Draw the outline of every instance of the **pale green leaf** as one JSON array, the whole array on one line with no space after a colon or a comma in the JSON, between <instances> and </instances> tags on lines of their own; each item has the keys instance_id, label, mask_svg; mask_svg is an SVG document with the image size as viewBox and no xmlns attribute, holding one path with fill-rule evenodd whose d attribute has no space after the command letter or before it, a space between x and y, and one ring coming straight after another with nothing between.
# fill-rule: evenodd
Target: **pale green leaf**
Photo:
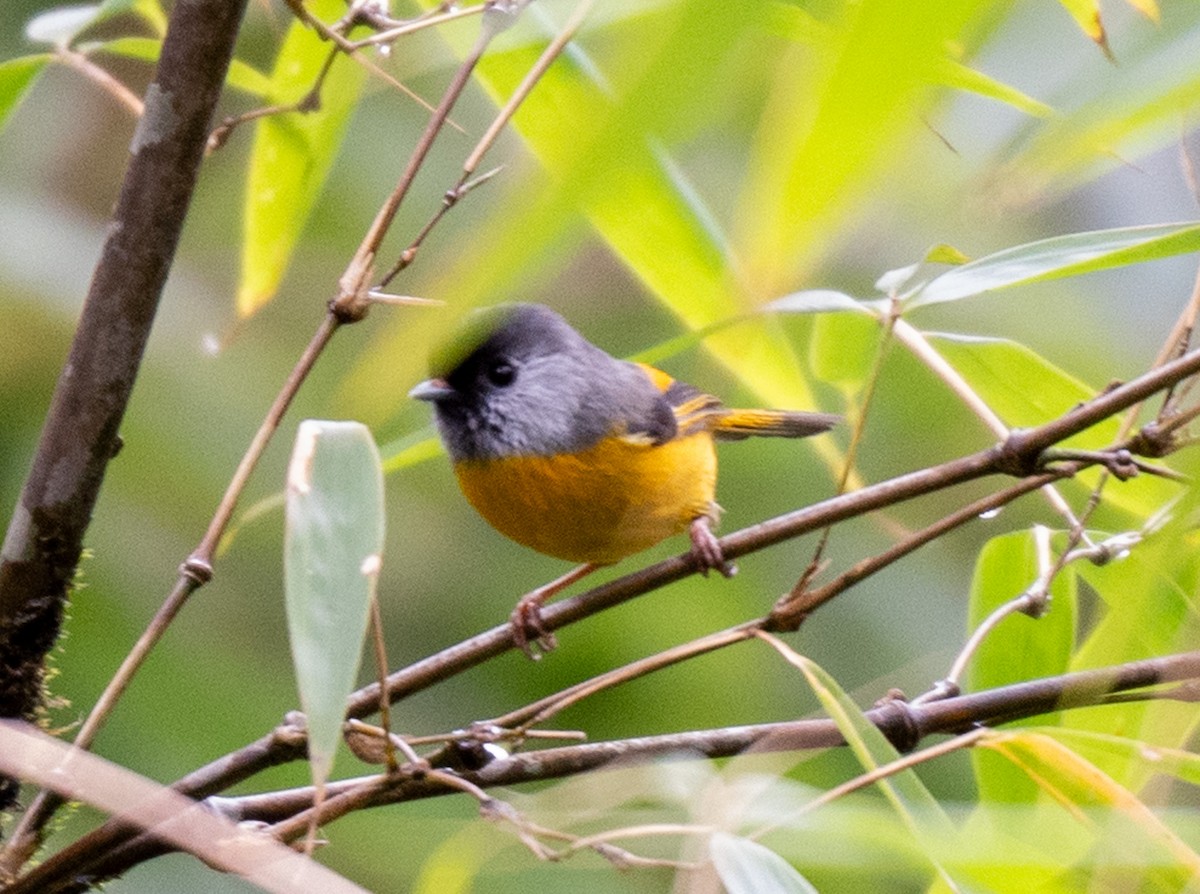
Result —
<instances>
[{"instance_id":1,"label":"pale green leaf","mask_svg":"<svg viewBox=\"0 0 1200 894\"><path fill-rule=\"evenodd\" d=\"M795 653L788 653L787 660L800 669L829 717L833 720L863 769L869 772L898 759L900 755L877 727L868 720L853 701L830 675L809 659ZM955 835L953 824L913 769L905 769L880 779L876 784L903 822L923 848L925 856L943 877L950 878L942 863L943 858L953 852Z\"/></svg>"},{"instance_id":2,"label":"pale green leaf","mask_svg":"<svg viewBox=\"0 0 1200 894\"><path fill-rule=\"evenodd\" d=\"M288 471L284 565L285 600L289 634L301 704L307 718L309 755L315 781L319 784L328 776L344 718L346 699L354 687L382 553L384 529L383 484L379 455L368 430L359 423L307 420L301 423Z\"/></svg>"},{"instance_id":3,"label":"pale green leaf","mask_svg":"<svg viewBox=\"0 0 1200 894\"><path fill-rule=\"evenodd\" d=\"M953 269L934 279L907 299L906 306L910 309L924 305L952 301L1015 286L1134 264L1200 250L1200 223L1190 222L1141 226L1071 234L1054 237L1006 249Z\"/></svg>"},{"instance_id":4,"label":"pale green leaf","mask_svg":"<svg viewBox=\"0 0 1200 894\"><path fill-rule=\"evenodd\" d=\"M819 313L848 311L862 313L872 313L867 304L847 294L835 290L816 289L797 292L771 301L762 307L763 312L772 313Z\"/></svg>"},{"instance_id":5,"label":"pale green leaf","mask_svg":"<svg viewBox=\"0 0 1200 894\"><path fill-rule=\"evenodd\" d=\"M383 472L386 476L435 458L443 453L440 440L425 427L408 435L382 445L379 449L381 456ZM285 491L279 490L255 501L240 511L221 537L217 551L218 558L226 553L244 528L283 509L285 502Z\"/></svg>"},{"instance_id":6,"label":"pale green leaf","mask_svg":"<svg viewBox=\"0 0 1200 894\"><path fill-rule=\"evenodd\" d=\"M28 21L25 27L25 37L32 42L67 47L77 35L97 20L102 8L100 4L87 4L53 8L36 16Z\"/></svg>"},{"instance_id":7,"label":"pale green leaf","mask_svg":"<svg viewBox=\"0 0 1200 894\"><path fill-rule=\"evenodd\" d=\"M817 889L786 861L773 851L755 841L717 831L710 840L710 855L718 876L727 894L817 894Z\"/></svg>"},{"instance_id":8,"label":"pale green leaf","mask_svg":"<svg viewBox=\"0 0 1200 894\"><path fill-rule=\"evenodd\" d=\"M347 58L337 58L320 90L320 108L309 113L291 112L272 115L258 122L248 170L245 199L245 237L243 242L237 304L239 316L249 316L273 297L287 268L294 247L329 174L365 81L364 69ZM293 21L271 73L270 101L278 105L298 102L313 88L331 47L298 21ZM320 0L309 5L311 14L325 20L334 20L345 11L341 0Z\"/></svg>"},{"instance_id":9,"label":"pale green leaf","mask_svg":"<svg viewBox=\"0 0 1200 894\"><path fill-rule=\"evenodd\" d=\"M36 54L19 57L0 63L0 129L11 114L15 110L47 63L53 57L48 54Z\"/></svg>"}]
</instances>

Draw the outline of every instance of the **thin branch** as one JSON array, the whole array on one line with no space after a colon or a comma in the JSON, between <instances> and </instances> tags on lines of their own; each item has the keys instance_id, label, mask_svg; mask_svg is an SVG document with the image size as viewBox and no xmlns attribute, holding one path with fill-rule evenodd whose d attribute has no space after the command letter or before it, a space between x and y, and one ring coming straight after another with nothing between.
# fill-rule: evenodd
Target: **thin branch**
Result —
<instances>
[{"instance_id":1,"label":"thin branch","mask_svg":"<svg viewBox=\"0 0 1200 894\"><path fill-rule=\"evenodd\" d=\"M889 701L863 713L901 751L910 752L927 736L946 733L959 734L983 726L1016 721L1051 711L1104 705L1112 694L1200 679L1200 652L1190 652L1034 680L920 705ZM628 767L659 760L730 757L749 752L764 753L819 749L844 745L844 739L832 719L803 720L723 728L544 749L497 759L478 771L460 774L469 782L484 789L554 779L602 768ZM220 799L222 812L241 821L279 822L311 806L311 786L257 795ZM444 780L393 779L375 804L392 803L437 796L446 792ZM366 780L354 779L329 782L330 796L357 789Z\"/></svg>"},{"instance_id":2,"label":"thin branch","mask_svg":"<svg viewBox=\"0 0 1200 894\"><path fill-rule=\"evenodd\" d=\"M462 173L456 185L443 194L443 203L380 281L381 286L386 286L398 274L412 263L428 235L442 219L467 193L491 179L501 168L497 168L471 179L483 157L492 146L504 128L552 63L560 54L581 26L595 0L581 0L572 16L532 66L476 145L464 163Z\"/></svg>"},{"instance_id":3,"label":"thin branch","mask_svg":"<svg viewBox=\"0 0 1200 894\"><path fill-rule=\"evenodd\" d=\"M356 50L373 45L387 45L393 43L399 38L417 32L426 28L438 26L455 20L483 13L487 4L478 4L473 6L458 8L451 8L441 13L422 15L413 20L403 22L361 39L349 43L349 47Z\"/></svg>"},{"instance_id":4,"label":"thin branch","mask_svg":"<svg viewBox=\"0 0 1200 894\"><path fill-rule=\"evenodd\" d=\"M1073 474L1074 470L1061 469L1023 480L1005 489L977 500L933 523L876 555L863 559L828 583L816 589L789 593L779 600L771 615L771 630L796 630L809 614L839 594L948 532L999 508L1032 491L1043 487L1045 483Z\"/></svg>"},{"instance_id":5,"label":"thin branch","mask_svg":"<svg viewBox=\"0 0 1200 894\"><path fill-rule=\"evenodd\" d=\"M129 112L136 119L140 119L145 109L142 100L120 81L103 68L92 61L89 57L66 46L55 46L54 55L56 59L79 72L107 93Z\"/></svg>"},{"instance_id":6,"label":"thin branch","mask_svg":"<svg viewBox=\"0 0 1200 894\"><path fill-rule=\"evenodd\" d=\"M913 352L972 411L997 438L1007 439L1012 431L957 371L937 352L922 333L902 319L897 319L894 324L895 337ZM1044 495L1053 508L1065 518L1068 528L1080 528L1079 522L1070 506L1052 484L1047 484L1042 487Z\"/></svg>"},{"instance_id":7,"label":"thin branch","mask_svg":"<svg viewBox=\"0 0 1200 894\"><path fill-rule=\"evenodd\" d=\"M530 0L489 0L483 13L480 32L475 44L457 70L442 99L418 141L394 190L379 210L349 265L339 281L340 294L333 302L334 310L355 319L364 314L369 305L368 284L380 246L427 155L446 122L448 115L464 90L472 72L488 46L497 35L510 26Z\"/></svg>"}]
</instances>

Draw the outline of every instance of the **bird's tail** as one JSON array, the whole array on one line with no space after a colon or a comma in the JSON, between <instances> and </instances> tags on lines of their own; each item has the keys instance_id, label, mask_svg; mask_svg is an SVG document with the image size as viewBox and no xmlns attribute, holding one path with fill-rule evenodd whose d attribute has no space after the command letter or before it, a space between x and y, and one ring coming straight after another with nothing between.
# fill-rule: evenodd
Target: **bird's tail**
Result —
<instances>
[{"instance_id":1,"label":"bird's tail","mask_svg":"<svg viewBox=\"0 0 1200 894\"><path fill-rule=\"evenodd\" d=\"M800 438L823 433L841 421L841 417L835 414L808 412L753 409L728 409L721 415L713 433L719 440L738 440L753 436Z\"/></svg>"}]
</instances>

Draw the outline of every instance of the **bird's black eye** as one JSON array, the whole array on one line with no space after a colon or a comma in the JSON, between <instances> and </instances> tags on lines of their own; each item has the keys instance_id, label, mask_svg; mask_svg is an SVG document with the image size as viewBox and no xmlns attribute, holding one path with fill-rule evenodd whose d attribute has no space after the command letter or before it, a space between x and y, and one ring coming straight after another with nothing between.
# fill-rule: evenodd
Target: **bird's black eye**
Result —
<instances>
[{"instance_id":1,"label":"bird's black eye","mask_svg":"<svg viewBox=\"0 0 1200 894\"><path fill-rule=\"evenodd\" d=\"M488 367L486 371L486 375L489 381L494 385L498 387L505 387L511 384L514 380L516 376L516 369L511 363L502 360L495 362Z\"/></svg>"}]
</instances>

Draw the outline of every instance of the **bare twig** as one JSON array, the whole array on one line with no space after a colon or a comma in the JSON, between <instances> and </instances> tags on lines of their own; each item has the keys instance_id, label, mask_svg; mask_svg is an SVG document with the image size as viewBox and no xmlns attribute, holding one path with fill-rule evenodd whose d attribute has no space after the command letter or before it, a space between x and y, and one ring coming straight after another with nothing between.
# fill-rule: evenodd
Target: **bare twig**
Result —
<instances>
[{"instance_id":1,"label":"bare twig","mask_svg":"<svg viewBox=\"0 0 1200 894\"><path fill-rule=\"evenodd\" d=\"M381 280L381 285L385 286L400 272L412 263L427 236L441 220L467 193L491 179L501 168L497 168L471 179L483 157L492 146L501 132L555 59L559 56L581 26L595 0L582 0L568 21L535 62L476 145L464 163L462 173L456 185L444 193L442 204Z\"/></svg>"},{"instance_id":2,"label":"bare twig","mask_svg":"<svg viewBox=\"0 0 1200 894\"><path fill-rule=\"evenodd\" d=\"M895 337L912 352L959 397L996 437L1006 440L1011 432L1009 428L953 367L935 350L922 333L902 319L897 319L894 324ZM1052 484L1045 484L1042 491L1053 508L1063 516L1070 528L1080 529L1079 521L1070 506Z\"/></svg>"},{"instance_id":3,"label":"bare twig","mask_svg":"<svg viewBox=\"0 0 1200 894\"><path fill-rule=\"evenodd\" d=\"M54 48L54 58L79 72L106 92L130 113L136 119L140 119L144 109L142 101L120 81L103 68L92 61L89 57L66 46L59 45Z\"/></svg>"}]
</instances>

